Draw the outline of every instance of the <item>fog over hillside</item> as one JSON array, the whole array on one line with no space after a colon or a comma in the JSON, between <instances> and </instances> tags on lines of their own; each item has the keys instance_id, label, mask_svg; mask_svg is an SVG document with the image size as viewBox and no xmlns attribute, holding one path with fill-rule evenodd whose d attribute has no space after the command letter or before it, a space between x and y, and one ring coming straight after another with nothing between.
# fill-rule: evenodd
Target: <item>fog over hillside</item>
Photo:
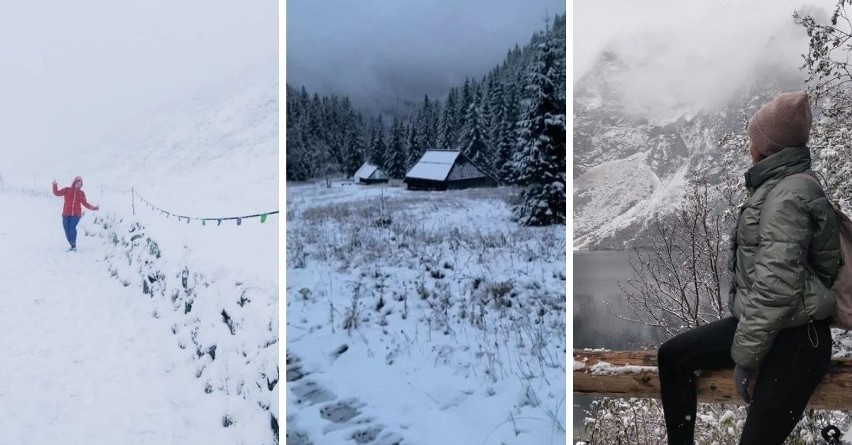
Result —
<instances>
[{"instance_id":1,"label":"fog over hillside","mask_svg":"<svg viewBox=\"0 0 852 445\"><path fill-rule=\"evenodd\" d=\"M798 9L812 12L833 7L833 3L823 2L819 4L797 0L772 1L764 0L746 3L718 2L681 3L672 1L653 1L641 0L636 2L616 1L617 5L582 2L575 5L574 26L574 67L573 76L575 85L598 64L602 52L610 51L618 55L624 64L624 70L617 75L620 93L625 104L645 107L656 112L676 106L705 107L719 107L731 99L757 72L762 76L795 70L802 64L801 54L807 49L807 37L803 29L793 24L792 13Z\"/></svg>"},{"instance_id":2,"label":"fog over hillside","mask_svg":"<svg viewBox=\"0 0 852 445\"><path fill-rule=\"evenodd\" d=\"M48 0L39 3L4 2L0 8L0 71L4 75L0 87L0 133L3 137L0 173L6 181L26 180L44 164L59 159L73 167L77 151L101 142L105 134L130 127L139 116L153 112L165 103L191 97L200 91L216 87L252 72L277 72L277 3L271 2L259 3L250 8L243 4L220 0L197 2L173 2L162 0L139 2L62 1Z\"/></svg>"},{"instance_id":3,"label":"fog over hillside","mask_svg":"<svg viewBox=\"0 0 852 445\"><path fill-rule=\"evenodd\" d=\"M575 248L626 248L640 240L652 221L671 211L682 195L686 182L700 169L714 178L727 166L720 164L718 142L725 134L744 131L744 122L764 102L779 92L805 89L801 54L807 51L808 39L805 30L795 24L791 15L798 8L811 14L825 14L812 6L796 4L728 5L705 3L687 6L641 2L623 6L618 17L590 4L578 5L575 18L573 190L575 219ZM597 27L587 25L599 18Z\"/></svg>"}]
</instances>

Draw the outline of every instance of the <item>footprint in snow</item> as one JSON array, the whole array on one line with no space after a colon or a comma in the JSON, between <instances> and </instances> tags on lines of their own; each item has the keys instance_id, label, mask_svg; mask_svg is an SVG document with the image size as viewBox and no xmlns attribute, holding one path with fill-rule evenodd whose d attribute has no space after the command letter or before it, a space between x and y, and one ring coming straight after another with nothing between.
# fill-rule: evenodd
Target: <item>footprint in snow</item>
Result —
<instances>
[{"instance_id":1,"label":"footprint in snow","mask_svg":"<svg viewBox=\"0 0 852 445\"><path fill-rule=\"evenodd\" d=\"M289 427L286 436L286 445L314 445L314 442L310 439L308 435L302 432L296 431L290 431Z\"/></svg>"},{"instance_id":2,"label":"footprint in snow","mask_svg":"<svg viewBox=\"0 0 852 445\"><path fill-rule=\"evenodd\" d=\"M292 393L296 396L296 403L300 405L305 404L309 406L315 405L321 403L333 401L336 397L333 393L312 381L304 381L294 385L290 389Z\"/></svg>"},{"instance_id":3,"label":"footprint in snow","mask_svg":"<svg viewBox=\"0 0 852 445\"><path fill-rule=\"evenodd\" d=\"M314 381L302 379L310 373L302 371L301 360L297 356L288 354L286 358L288 389L294 397L297 405L311 406L323 403L327 403L318 410L320 417L330 422L323 432L352 430L347 437L359 445L402 445L404 441L402 437L395 433L386 431L384 426L375 422L372 417L365 416L363 410L367 405L355 399L340 399L326 388ZM287 436L287 445L313 445L313 441L304 433L293 429ZM348 348L344 344L331 355L336 358L345 353Z\"/></svg>"},{"instance_id":4,"label":"footprint in snow","mask_svg":"<svg viewBox=\"0 0 852 445\"><path fill-rule=\"evenodd\" d=\"M380 426L373 426L373 427L363 430L358 431L353 434L351 438L358 444L367 444L375 441L382 429Z\"/></svg>"},{"instance_id":5,"label":"footprint in snow","mask_svg":"<svg viewBox=\"0 0 852 445\"><path fill-rule=\"evenodd\" d=\"M327 405L320 409L320 413L321 417L335 423L344 423L348 422L361 413L356 406L356 402L353 400L346 400L344 401L340 401Z\"/></svg>"},{"instance_id":6,"label":"footprint in snow","mask_svg":"<svg viewBox=\"0 0 852 445\"><path fill-rule=\"evenodd\" d=\"M351 437L357 444L362 445L366 444L381 445L401 445L405 442L402 437L395 433L383 432L383 427L378 425L367 429L355 432Z\"/></svg>"},{"instance_id":7,"label":"footprint in snow","mask_svg":"<svg viewBox=\"0 0 852 445\"><path fill-rule=\"evenodd\" d=\"M298 357L292 356L288 354L286 360L286 382L292 382L297 381L303 378L306 374L302 370L301 361Z\"/></svg>"}]
</instances>

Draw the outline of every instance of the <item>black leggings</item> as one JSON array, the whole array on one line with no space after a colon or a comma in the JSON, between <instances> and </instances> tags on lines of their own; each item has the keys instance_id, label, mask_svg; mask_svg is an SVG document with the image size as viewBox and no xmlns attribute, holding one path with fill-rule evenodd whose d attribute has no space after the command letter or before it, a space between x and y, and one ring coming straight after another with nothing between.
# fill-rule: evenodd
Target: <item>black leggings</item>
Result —
<instances>
[{"instance_id":1,"label":"black leggings","mask_svg":"<svg viewBox=\"0 0 852 445\"><path fill-rule=\"evenodd\" d=\"M832 343L829 322L825 320L807 325L780 331L773 346L760 368L739 445L767 445L782 444L799 420L812 393L824 376L831 359ZM693 445L697 402L697 393L695 371L733 368L735 364L729 356L738 321L734 318L726 318L677 335L663 344L658 351L659 377L669 445Z\"/></svg>"}]
</instances>

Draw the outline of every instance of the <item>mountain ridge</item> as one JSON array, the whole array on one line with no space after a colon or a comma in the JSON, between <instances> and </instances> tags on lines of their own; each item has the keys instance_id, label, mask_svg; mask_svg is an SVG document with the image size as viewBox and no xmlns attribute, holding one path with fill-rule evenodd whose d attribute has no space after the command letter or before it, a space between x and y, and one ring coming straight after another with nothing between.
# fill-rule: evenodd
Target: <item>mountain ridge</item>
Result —
<instances>
[{"instance_id":1,"label":"mountain ridge","mask_svg":"<svg viewBox=\"0 0 852 445\"><path fill-rule=\"evenodd\" d=\"M613 49L602 52L592 69L574 83L574 165L572 174L574 181L574 248L580 250L595 250L626 249L644 244L654 221L669 216L681 200L688 179L700 170L714 187L720 185L726 167L722 161L719 141L727 134L744 132L748 117L763 103L780 92L804 88L801 73L793 69L779 70L774 66L756 67L744 84L727 93L732 98L719 108L673 102L668 109L639 109L633 104L620 80L629 74L630 67Z\"/></svg>"}]
</instances>

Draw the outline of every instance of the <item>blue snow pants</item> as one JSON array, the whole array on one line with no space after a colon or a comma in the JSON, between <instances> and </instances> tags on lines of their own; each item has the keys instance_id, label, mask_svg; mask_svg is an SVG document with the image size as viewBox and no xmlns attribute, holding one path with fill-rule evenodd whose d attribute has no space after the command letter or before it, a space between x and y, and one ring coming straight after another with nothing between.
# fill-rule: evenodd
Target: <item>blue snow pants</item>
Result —
<instances>
[{"instance_id":1,"label":"blue snow pants","mask_svg":"<svg viewBox=\"0 0 852 445\"><path fill-rule=\"evenodd\" d=\"M67 240L72 247L76 247L76 242L77 232L76 228L81 216L62 216L63 226L66 237Z\"/></svg>"}]
</instances>

